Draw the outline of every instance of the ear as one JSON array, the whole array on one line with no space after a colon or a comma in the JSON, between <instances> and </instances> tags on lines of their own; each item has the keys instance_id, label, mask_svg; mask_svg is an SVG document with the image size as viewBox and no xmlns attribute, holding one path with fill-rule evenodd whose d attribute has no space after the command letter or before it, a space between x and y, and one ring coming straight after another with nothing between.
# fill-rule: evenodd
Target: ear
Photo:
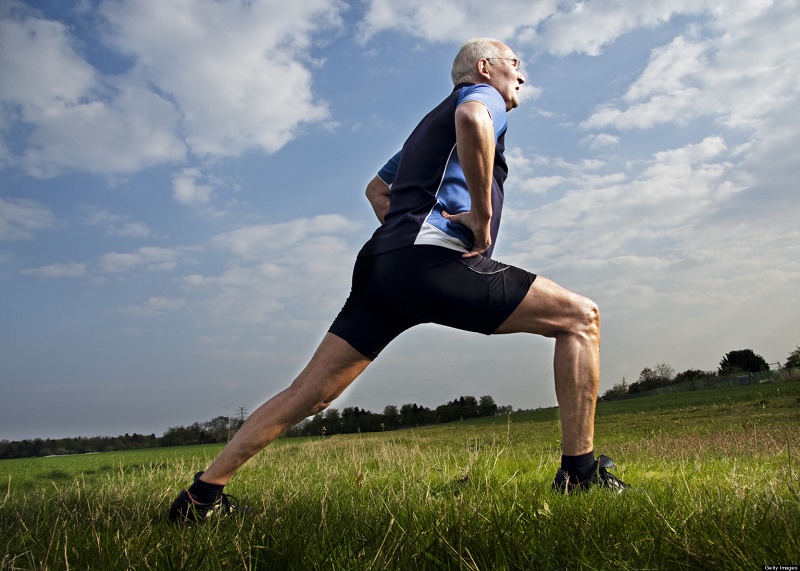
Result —
<instances>
[{"instance_id":1,"label":"ear","mask_svg":"<svg viewBox=\"0 0 800 571\"><path fill-rule=\"evenodd\" d=\"M476 66L476 70L479 76L486 78L490 77L489 64L487 59L482 59L477 62Z\"/></svg>"}]
</instances>

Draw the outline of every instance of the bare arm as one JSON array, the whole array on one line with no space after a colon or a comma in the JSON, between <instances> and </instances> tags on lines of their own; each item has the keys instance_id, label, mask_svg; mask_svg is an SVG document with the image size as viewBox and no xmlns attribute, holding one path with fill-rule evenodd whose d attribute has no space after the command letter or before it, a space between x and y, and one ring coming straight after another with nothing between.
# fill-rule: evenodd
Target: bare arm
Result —
<instances>
[{"instance_id":1,"label":"bare arm","mask_svg":"<svg viewBox=\"0 0 800 571\"><path fill-rule=\"evenodd\" d=\"M368 183L365 193L368 200L373 208L374 212L381 224L383 224L390 205L390 187L382 180L377 175Z\"/></svg>"},{"instance_id":2,"label":"bare arm","mask_svg":"<svg viewBox=\"0 0 800 571\"><path fill-rule=\"evenodd\" d=\"M470 211L454 215L443 213L449 220L466 225L472 232L474 237L472 249L462 257L477 257L491 246L490 225L492 214L491 198L495 148L495 142L493 122L485 105L476 101L468 101L458 107L455 116L457 147L460 164L464 173L471 201Z\"/></svg>"}]
</instances>

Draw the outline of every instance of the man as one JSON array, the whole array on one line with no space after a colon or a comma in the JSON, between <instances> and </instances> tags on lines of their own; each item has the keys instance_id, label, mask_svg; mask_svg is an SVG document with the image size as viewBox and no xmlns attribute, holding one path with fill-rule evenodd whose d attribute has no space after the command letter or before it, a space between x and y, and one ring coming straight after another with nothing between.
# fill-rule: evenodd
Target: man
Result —
<instances>
[{"instance_id":1,"label":"man","mask_svg":"<svg viewBox=\"0 0 800 571\"><path fill-rule=\"evenodd\" d=\"M243 464L295 423L326 408L347 388L391 340L408 328L430 322L486 334L527 332L555 338L554 376L562 430L562 461L552 487L567 492L595 484L619 490L626 486L606 470L613 465L605 456L596 461L593 448L594 417L599 381L599 310L591 300L568 291L548 279L490 259L499 226L507 167L503 154L508 112L519 105L519 88L524 82L519 60L508 46L487 37L466 41L453 62L454 91L419 123L402 148L367 186L367 196L382 225L360 251L354 268L351 295L306 367L289 387L260 406L206 471L198 473L192 486L177 497L170 510L172 520L191 520L219 509L232 510L222 488Z\"/></svg>"}]
</instances>

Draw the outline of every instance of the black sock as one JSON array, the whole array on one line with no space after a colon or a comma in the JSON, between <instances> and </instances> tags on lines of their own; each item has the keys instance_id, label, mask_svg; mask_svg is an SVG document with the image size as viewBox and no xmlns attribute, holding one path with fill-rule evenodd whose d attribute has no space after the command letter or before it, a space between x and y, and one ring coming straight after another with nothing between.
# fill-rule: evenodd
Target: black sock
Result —
<instances>
[{"instance_id":1,"label":"black sock","mask_svg":"<svg viewBox=\"0 0 800 571\"><path fill-rule=\"evenodd\" d=\"M590 452L576 456L570 456L562 455L561 460L561 469L568 473L571 480L576 479L579 483L590 477L593 473L595 468L596 462L594 455L594 450Z\"/></svg>"},{"instance_id":2,"label":"black sock","mask_svg":"<svg viewBox=\"0 0 800 571\"><path fill-rule=\"evenodd\" d=\"M188 489L189 492L195 500L201 503L210 503L216 501L221 495L224 487L225 486L207 483L199 479L199 474L195 479L194 483Z\"/></svg>"}]
</instances>

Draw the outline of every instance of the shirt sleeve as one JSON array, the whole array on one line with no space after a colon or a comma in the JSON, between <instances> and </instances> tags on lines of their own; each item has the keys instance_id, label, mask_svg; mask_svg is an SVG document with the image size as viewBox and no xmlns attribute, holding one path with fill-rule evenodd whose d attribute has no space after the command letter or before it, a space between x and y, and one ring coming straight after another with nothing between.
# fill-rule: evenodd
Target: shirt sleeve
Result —
<instances>
[{"instance_id":1,"label":"shirt sleeve","mask_svg":"<svg viewBox=\"0 0 800 571\"><path fill-rule=\"evenodd\" d=\"M396 175L398 166L402 152L402 150L396 153L379 171L376 175L388 186L392 185Z\"/></svg>"},{"instance_id":2,"label":"shirt sleeve","mask_svg":"<svg viewBox=\"0 0 800 571\"><path fill-rule=\"evenodd\" d=\"M493 121L495 136L496 140L506 129L508 124L507 119L506 104L499 92L490 85L482 84L477 84L462 88L457 104L457 106L467 101L478 101L482 103L486 106Z\"/></svg>"}]
</instances>

